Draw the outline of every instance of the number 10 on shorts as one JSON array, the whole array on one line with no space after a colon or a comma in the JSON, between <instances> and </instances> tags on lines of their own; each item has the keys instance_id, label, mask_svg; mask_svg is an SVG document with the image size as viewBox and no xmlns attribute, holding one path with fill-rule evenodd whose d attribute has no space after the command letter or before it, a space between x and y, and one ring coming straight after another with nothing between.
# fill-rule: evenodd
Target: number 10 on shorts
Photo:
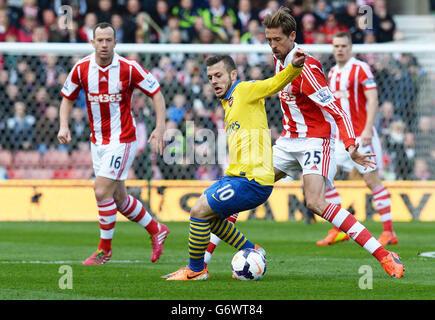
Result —
<instances>
[{"instance_id":1,"label":"number 10 on shorts","mask_svg":"<svg viewBox=\"0 0 435 320\"><path fill-rule=\"evenodd\" d=\"M231 187L231 184L227 184L227 185L217 190L216 191L217 194L220 201L225 201L233 197L234 195L234 191Z\"/></svg>"}]
</instances>

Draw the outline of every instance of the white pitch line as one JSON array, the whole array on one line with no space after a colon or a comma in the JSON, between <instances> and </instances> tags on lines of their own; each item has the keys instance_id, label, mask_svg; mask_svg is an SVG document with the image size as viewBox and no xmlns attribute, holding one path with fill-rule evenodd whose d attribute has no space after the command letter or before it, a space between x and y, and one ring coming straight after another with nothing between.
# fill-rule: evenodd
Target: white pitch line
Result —
<instances>
[{"instance_id":1,"label":"white pitch line","mask_svg":"<svg viewBox=\"0 0 435 320\"><path fill-rule=\"evenodd\" d=\"M432 252L424 252L419 254L419 256L426 257L435 258L435 251L430 251Z\"/></svg>"},{"instance_id":2,"label":"white pitch line","mask_svg":"<svg viewBox=\"0 0 435 320\"><path fill-rule=\"evenodd\" d=\"M78 260L68 260L50 261L30 260L4 261L0 260L0 264L71 264L82 263L82 261ZM144 263L147 261L139 260L111 260L107 263L122 263L129 264L140 263Z\"/></svg>"}]
</instances>

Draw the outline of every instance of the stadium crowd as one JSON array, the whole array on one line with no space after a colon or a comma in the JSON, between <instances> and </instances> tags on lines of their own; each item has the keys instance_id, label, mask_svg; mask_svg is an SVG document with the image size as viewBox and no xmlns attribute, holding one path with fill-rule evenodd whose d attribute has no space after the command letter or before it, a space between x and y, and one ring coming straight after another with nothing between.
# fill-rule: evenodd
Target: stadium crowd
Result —
<instances>
[{"instance_id":1,"label":"stadium crowd","mask_svg":"<svg viewBox=\"0 0 435 320\"><path fill-rule=\"evenodd\" d=\"M0 42L88 42L92 37L92 28L99 22L110 22L116 27L118 43L196 43L200 44L221 43L266 43L262 21L267 13L272 12L282 5L290 6L299 25L296 43L313 44L330 43L333 35L339 31L347 31L352 35L353 43L365 43L401 41L402 36L386 6L385 0L311 0L278 1L274 0L112 0L34 0L10 1L0 0ZM38 57L1 54L0 59L0 162L4 177L20 178L20 165L9 156L21 151L33 151L41 160L48 151L57 150L70 155L79 151L89 157L89 129L84 95L80 96L73 111L71 123L73 142L67 147L58 145L57 138L60 91L69 71L80 56L67 57L49 54ZM435 122L434 114L418 114L416 105L420 84L426 74L412 55L366 54L360 57L371 65L378 87L380 105L376 125L384 146L384 180L426 180L435 178L435 150L431 141ZM223 111L204 75L203 55L176 53L145 55L135 53L128 56L137 60L159 80L167 105L167 129L178 129L181 134L169 142L173 152L186 153L186 136L205 132L198 129L210 129L217 138L224 128ZM190 163L184 158L175 164L167 165L162 158L147 152L146 138L151 129L153 116L149 102L144 94L134 94L133 111L137 117L139 152L131 177L142 179L196 179L213 180L222 174L224 165ZM234 54L241 80L266 78L273 75L274 67L272 55ZM282 115L277 98L267 99L269 122L274 140L280 136ZM201 136L197 136L194 149L196 154L202 157L215 153L214 144ZM58 163L59 174L46 169L47 178L77 177L90 179L93 170L85 170L74 176ZM373 29L364 29L364 17L358 9L363 5L373 6ZM69 5L73 16L70 27L65 28L62 5ZM333 58L329 55L320 55L326 73L333 66ZM89 167L89 163L77 161L83 165ZM188 124L193 121L195 131Z\"/></svg>"}]
</instances>

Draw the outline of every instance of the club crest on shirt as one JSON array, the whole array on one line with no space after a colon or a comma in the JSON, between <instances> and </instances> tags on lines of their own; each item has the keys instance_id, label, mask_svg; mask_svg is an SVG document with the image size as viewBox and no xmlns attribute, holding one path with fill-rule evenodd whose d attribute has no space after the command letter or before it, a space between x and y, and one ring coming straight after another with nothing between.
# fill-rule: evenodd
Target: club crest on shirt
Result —
<instances>
[{"instance_id":1,"label":"club crest on shirt","mask_svg":"<svg viewBox=\"0 0 435 320\"><path fill-rule=\"evenodd\" d=\"M229 106L231 107L233 103L233 97L231 96L228 101Z\"/></svg>"},{"instance_id":2,"label":"club crest on shirt","mask_svg":"<svg viewBox=\"0 0 435 320\"><path fill-rule=\"evenodd\" d=\"M326 86L315 93L315 95L317 99L320 103L325 104L330 103L333 98L333 96L330 91Z\"/></svg>"}]
</instances>

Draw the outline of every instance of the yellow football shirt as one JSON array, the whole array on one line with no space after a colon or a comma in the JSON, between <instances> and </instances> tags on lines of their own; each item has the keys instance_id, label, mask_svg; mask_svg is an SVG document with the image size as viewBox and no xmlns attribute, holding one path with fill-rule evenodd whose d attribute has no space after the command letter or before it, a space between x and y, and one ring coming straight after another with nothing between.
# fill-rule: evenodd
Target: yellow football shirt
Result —
<instances>
[{"instance_id":1,"label":"yellow football shirt","mask_svg":"<svg viewBox=\"0 0 435 320\"><path fill-rule=\"evenodd\" d=\"M293 67L291 64L274 76L265 80L255 81L240 81L235 82L224 99L221 100L225 113L225 128L227 135L227 139L229 154L229 167L224 173L230 176L236 176L245 177L250 180L255 179L256 182L262 185L274 185L274 176L272 152L271 139L267 118L264 99L282 90L285 86L296 78L301 73L302 68Z\"/></svg>"}]
</instances>

